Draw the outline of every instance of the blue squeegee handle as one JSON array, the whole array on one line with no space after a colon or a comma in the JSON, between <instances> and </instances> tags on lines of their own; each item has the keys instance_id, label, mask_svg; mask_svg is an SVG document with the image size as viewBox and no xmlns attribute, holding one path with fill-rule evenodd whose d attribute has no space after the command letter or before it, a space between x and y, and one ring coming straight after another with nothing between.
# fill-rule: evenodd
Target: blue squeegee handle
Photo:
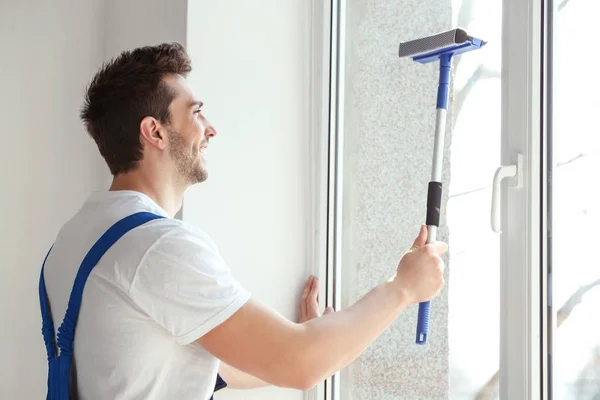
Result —
<instances>
[{"instance_id":1,"label":"blue squeegee handle","mask_svg":"<svg viewBox=\"0 0 600 400\"><path fill-rule=\"evenodd\" d=\"M436 126L435 133L431 180L428 185L426 223L428 230L428 236L427 243L432 243L436 241L437 231L439 227L442 192L442 169L444 150L444 142L446 119L446 115L449 93L452 54L445 54L440 56L440 66L439 83L437 97ZM426 344L429 332L430 306L430 301L419 303L416 339L416 343L421 345Z\"/></svg>"}]
</instances>

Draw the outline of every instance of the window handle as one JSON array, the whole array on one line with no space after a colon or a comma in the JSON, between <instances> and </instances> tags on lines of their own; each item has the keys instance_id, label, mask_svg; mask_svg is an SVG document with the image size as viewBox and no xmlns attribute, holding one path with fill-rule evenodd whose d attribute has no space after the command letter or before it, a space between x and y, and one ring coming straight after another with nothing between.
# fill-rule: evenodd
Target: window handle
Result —
<instances>
[{"instance_id":1,"label":"window handle","mask_svg":"<svg viewBox=\"0 0 600 400\"><path fill-rule=\"evenodd\" d=\"M491 216L491 226L494 233L501 233L500 197L501 193L501 184L503 179L517 177L517 183L515 187L518 188L522 187L523 181L523 156L520 152L517 156L517 164L498 167L495 172L493 182L492 193Z\"/></svg>"}]
</instances>

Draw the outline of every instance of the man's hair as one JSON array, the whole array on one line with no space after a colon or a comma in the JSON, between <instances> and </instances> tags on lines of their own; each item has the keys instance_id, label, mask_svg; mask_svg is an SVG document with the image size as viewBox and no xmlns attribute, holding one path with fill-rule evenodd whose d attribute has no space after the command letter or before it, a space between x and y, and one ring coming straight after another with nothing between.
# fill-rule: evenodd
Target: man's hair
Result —
<instances>
[{"instance_id":1,"label":"man's hair","mask_svg":"<svg viewBox=\"0 0 600 400\"><path fill-rule=\"evenodd\" d=\"M178 74L186 78L191 70L191 61L183 46L178 43L165 43L154 46L146 46L123 52L115 58L103 64L88 86L80 116L88 132L95 141L112 174L128 172L136 167L143 155L139 127L143 118L151 116L166 124L170 122L169 106L176 94L163 80L166 75Z\"/></svg>"}]
</instances>

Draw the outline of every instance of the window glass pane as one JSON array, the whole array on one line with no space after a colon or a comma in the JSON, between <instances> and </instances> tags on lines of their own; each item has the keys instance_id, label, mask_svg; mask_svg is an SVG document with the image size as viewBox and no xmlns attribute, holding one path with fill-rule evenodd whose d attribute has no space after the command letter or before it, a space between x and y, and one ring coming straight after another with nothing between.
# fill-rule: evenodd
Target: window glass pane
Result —
<instances>
[{"instance_id":1,"label":"window glass pane","mask_svg":"<svg viewBox=\"0 0 600 400\"><path fill-rule=\"evenodd\" d=\"M459 26L489 42L483 49L457 57L454 61L452 88L445 143L442 216L438 239L449 242L450 252L445 259L447 284L440 296L432 302L429 338L425 346L416 345L417 305L407 309L379 339L341 373L341 399L496 399L498 390L499 348L499 237L490 228L491 182L496 168L500 165L502 0L410 0L402 2L347 2L344 121L343 241L341 286L343 308L351 305L376 285L389 278L425 219L427 186L430 179L435 125L435 106L439 67L438 63L423 65L396 56L399 41L421 37Z\"/></svg>"},{"instance_id":2,"label":"window glass pane","mask_svg":"<svg viewBox=\"0 0 600 400\"><path fill-rule=\"evenodd\" d=\"M600 12L600 2L588 0L557 1L554 53L554 88L553 93L554 115L553 146L554 167L553 186L553 267L554 275L553 304L557 325L555 337L555 351L553 363L555 399L573 400L598 399L600 394L600 270L594 242L600 217L600 203L598 199L597 173L600 169L600 130L597 125L597 114L600 109L600 82L597 78L599 56L595 50L590 52L590 41L597 36L597 17Z\"/></svg>"},{"instance_id":3,"label":"window glass pane","mask_svg":"<svg viewBox=\"0 0 600 400\"><path fill-rule=\"evenodd\" d=\"M451 143L449 195L447 210L450 250L449 269L449 399L472 400L497 399L499 386L500 320L500 279L499 236L490 229L491 184L495 169L500 166L501 106L502 0L454 0L453 4L458 26L464 26L475 35L480 35L489 42L483 50L462 56L456 68L453 128Z\"/></svg>"}]
</instances>

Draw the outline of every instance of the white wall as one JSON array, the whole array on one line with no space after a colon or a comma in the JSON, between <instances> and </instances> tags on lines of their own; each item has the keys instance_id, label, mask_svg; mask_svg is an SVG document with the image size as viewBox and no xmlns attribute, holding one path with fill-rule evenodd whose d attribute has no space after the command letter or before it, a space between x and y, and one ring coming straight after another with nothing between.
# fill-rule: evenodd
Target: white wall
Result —
<instances>
[{"instance_id":1,"label":"white wall","mask_svg":"<svg viewBox=\"0 0 600 400\"><path fill-rule=\"evenodd\" d=\"M86 83L101 61L103 54L104 4L103 0L55 1L0 0L0 136L1 140L0 153L0 227L0 399L45 399L46 367L38 295L38 279L42 261L58 229L78 208L91 191L99 188L104 168L93 141L84 130L78 115Z\"/></svg>"},{"instance_id":2,"label":"white wall","mask_svg":"<svg viewBox=\"0 0 600 400\"><path fill-rule=\"evenodd\" d=\"M302 285L310 269L307 258L309 209L308 179L309 87L310 58L309 2L305 0L264 0L251 2L202 0L189 2L187 45L194 62L191 82L199 98L205 102L205 113L219 132L211 141L208 153L209 180L189 189L184 200L183 218L194 223L211 235L235 275L257 298L273 307L289 319L295 320ZM217 399L302 399L302 392L275 388L267 388L243 392L225 391L216 395Z\"/></svg>"},{"instance_id":3,"label":"white wall","mask_svg":"<svg viewBox=\"0 0 600 400\"><path fill-rule=\"evenodd\" d=\"M146 45L154 45L159 43L176 41L185 45L186 31L187 0L105 0L106 6L105 57L113 57L124 50Z\"/></svg>"}]
</instances>

